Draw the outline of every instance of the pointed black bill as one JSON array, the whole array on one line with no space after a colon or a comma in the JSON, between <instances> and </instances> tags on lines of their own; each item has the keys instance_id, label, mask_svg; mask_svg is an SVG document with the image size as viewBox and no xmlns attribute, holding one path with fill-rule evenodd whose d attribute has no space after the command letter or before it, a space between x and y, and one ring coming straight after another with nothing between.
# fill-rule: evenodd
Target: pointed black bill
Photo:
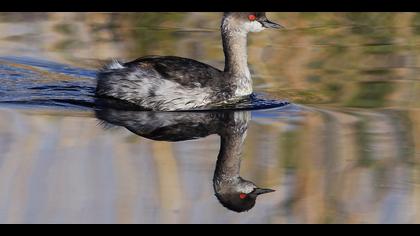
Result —
<instances>
[{"instance_id":1,"label":"pointed black bill","mask_svg":"<svg viewBox=\"0 0 420 236\"><path fill-rule=\"evenodd\" d=\"M250 195L252 195L256 197L256 196L268 193L275 192L275 190L269 189L256 188Z\"/></svg>"},{"instance_id":2,"label":"pointed black bill","mask_svg":"<svg viewBox=\"0 0 420 236\"><path fill-rule=\"evenodd\" d=\"M264 26L262 27L269 28L279 29L286 28L281 25L271 21L267 19L259 22Z\"/></svg>"}]
</instances>

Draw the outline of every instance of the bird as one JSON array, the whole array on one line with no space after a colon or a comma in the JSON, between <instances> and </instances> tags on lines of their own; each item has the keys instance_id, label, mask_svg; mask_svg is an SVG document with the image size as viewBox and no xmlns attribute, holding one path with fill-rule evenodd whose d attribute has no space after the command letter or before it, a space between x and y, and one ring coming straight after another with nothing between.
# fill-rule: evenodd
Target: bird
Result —
<instances>
[{"instance_id":1,"label":"bird","mask_svg":"<svg viewBox=\"0 0 420 236\"><path fill-rule=\"evenodd\" d=\"M221 28L222 41L225 60L225 65L223 70L214 67L192 59L174 56L145 56L129 62L123 63L116 60L100 69L97 74L97 82L95 92L95 97L121 101L137 107L141 110L156 111L181 111L201 109L235 103L242 99L250 97L253 93L251 73L248 66L247 45L248 32L259 32L269 28L279 29L284 27L279 24L273 22L268 19L265 12L225 12L222 17Z\"/></svg>"}]
</instances>

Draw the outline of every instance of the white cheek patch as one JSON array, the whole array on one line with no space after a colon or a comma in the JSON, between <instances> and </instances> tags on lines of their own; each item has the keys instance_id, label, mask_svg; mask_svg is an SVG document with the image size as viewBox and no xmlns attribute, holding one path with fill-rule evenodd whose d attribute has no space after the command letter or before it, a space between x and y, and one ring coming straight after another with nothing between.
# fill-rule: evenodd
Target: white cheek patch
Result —
<instances>
[{"instance_id":1,"label":"white cheek patch","mask_svg":"<svg viewBox=\"0 0 420 236\"><path fill-rule=\"evenodd\" d=\"M246 194L248 194L254 191L254 188L257 186L249 185L245 185L247 186L243 186L240 190L242 190L239 192L242 192Z\"/></svg>"},{"instance_id":2,"label":"white cheek patch","mask_svg":"<svg viewBox=\"0 0 420 236\"><path fill-rule=\"evenodd\" d=\"M245 23L245 26L248 32L259 32L265 29L260 22L256 21L252 21Z\"/></svg>"}]
</instances>

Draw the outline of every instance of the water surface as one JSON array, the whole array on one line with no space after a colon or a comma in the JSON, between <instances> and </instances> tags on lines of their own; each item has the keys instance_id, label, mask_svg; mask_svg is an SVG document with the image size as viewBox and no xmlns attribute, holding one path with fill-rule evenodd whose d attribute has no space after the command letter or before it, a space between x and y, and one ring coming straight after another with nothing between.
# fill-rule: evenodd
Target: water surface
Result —
<instances>
[{"instance_id":1,"label":"water surface","mask_svg":"<svg viewBox=\"0 0 420 236\"><path fill-rule=\"evenodd\" d=\"M109 59L118 58L126 61L148 54L174 55L192 58L222 68L223 57L218 28L221 15L217 13L0 13L0 62L0 223L420 223L420 174L419 170L420 146L420 82L418 78L420 45L420 15L413 13L268 13L269 18L286 26L286 30L251 34L249 41L249 60L254 80L254 89L260 97L290 101L289 105L266 109L217 112L200 112L196 114L157 114L96 109L93 95L96 71ZM233 140L245 140L240 149L240 176L259 186L276 190L258 197L255 206L248 211L237 213L224 207L215 195L213 178L223 136Z\"/></svg>"}]
</instances>

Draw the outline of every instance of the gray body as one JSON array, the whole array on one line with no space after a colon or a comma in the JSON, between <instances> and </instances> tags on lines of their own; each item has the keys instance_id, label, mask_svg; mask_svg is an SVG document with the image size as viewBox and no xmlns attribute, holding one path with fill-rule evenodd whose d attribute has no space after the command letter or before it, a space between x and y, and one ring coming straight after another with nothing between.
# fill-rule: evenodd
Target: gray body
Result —
<instances>
[{"instance_id":1,"label":"gray body","mask_svg":"<svg viewBox=\"0 0 420 236\"><path fill-rule=\"evenodd\" d=\"M232 103L252 94L252 81L247 62L247 32L258 32L266 28L277 28L277 24L268 21L264 13L255 13L258 20L252 21L248 20L248 15L253 13L225 13L222 22L221 28L225 61L225 67L223 71L213 67L191 59L171 56L151 56L143 57L131 62L126 63L114 62L99 71L96 92L96 96L116 99L128 102L147 110L164 111L191 110L224 103Z\"/></svg>"},{"instance_id":2,"label":"gray body","mask_svg":"<svg viewBox=\"0 0 420 236\"><path fill-rule=\"evenodd\" d=\"M111 68L103 69L98 75L97 95L104 97L114 98L130 102L139 106L147 110L165 111L178 110L189 110L203 107L209 104L221 102L228 100L233 97L233 91L231 86L225 78L225 74L221 71L209 66L190 59L177 57L167 57L149 56L140 58L133 62L122 64L115 62L111 64Z\"/></svg>"}]
</instances>

